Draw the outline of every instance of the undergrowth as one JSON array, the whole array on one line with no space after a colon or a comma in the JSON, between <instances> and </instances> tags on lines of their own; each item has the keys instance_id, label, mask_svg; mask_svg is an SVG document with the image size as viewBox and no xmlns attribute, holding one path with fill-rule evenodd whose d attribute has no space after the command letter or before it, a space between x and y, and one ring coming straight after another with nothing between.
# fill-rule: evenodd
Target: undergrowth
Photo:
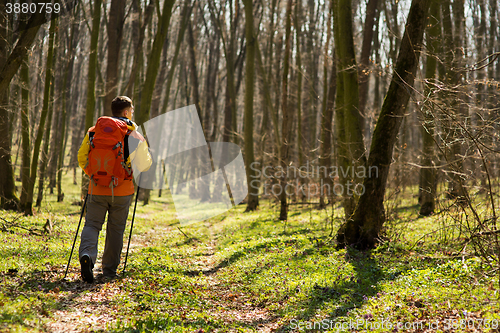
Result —
<instances>
[{"instance_id":1,"label":"undergrowth","mask_svg":"<svg viewBox=\"0 0 500 333\"><path fill-rule=\"evenodd\" d=\"M139 204L135 220L132 246L125 274L113 281L91 285L80 282L78 262L74 254L67 281L62 281L78 220L80 206L70 206L70 201L78 201L78 187L67 186L66 203L56 203L52 196L47 195L45 206L33 217L24 217L12 212L0 211L1 216L8 221L16 220L17 226L0 233L0 331L50 331L50 323L56 320L56 313L73 313L83 304L94 303L97 309L112 317L102 329L82 323L81 330L119 332L234 332L261 331L265 326L281 332L312 331L393 331L444 331L447 327L456 331L476 329L483 331L495 330L500 321L498 279L483 273L487 267L473 252L457 252L467 234L444 235L443 224L454 224L446 216L418 217L418 207L402 200L397 209L390 211L380 246L373 251L361 252L351 249L336 250L334 240L342 212L337 203L320 212L310 205L290 205L290 218L285 224L277 219L277 207L273 201L264 201L257 212L243 213L245 207L241 205L220 216L193 225L180 225L176 219L172 203L168 196L153 197L150 206ZM52 234L36 234L29 231L41 227L48 218L54 223ZM104 231L99 244L101 255L104 244ZM83 303L75 301L87 295L92 297ZM83 319L95 313L82 313Z\"/></svg>"}]
</instances>

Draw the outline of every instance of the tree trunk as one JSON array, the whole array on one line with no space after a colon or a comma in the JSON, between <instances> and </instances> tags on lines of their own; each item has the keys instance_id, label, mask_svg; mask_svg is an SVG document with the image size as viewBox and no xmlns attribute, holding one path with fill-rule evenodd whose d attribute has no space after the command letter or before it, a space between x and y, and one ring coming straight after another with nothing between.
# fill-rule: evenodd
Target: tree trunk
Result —
<instances>
[{"instance_id":1,"label":"tree trunk","mask_svg":"<svg viewBox=\"0 0 500 333\"><path fill-rule=\"evenodd\" d=\"M198 72L196 64L195 44L194 35L191 19L188 24L189 57L190 79L192 87L192 91L193 101L196 107L196 108L200 122L202 121L202 116L203 112L201 108L201 103L199 91L199 85ZM203 128L206 137L207 128Z\"/></svg>"},{"instance_id":2,"label":"tree trunk","mask_svg":"<svg viewBox=\"0 0 500 333\"><path fill-rule=\"evenodd\" d=\"M164 102L161 111L161 115L168 111L167 110L170 99L170 92L172 84L174 77L175 70L177 65L177 61L180 49L182 44L185 31L188 23L190 19L190 14L191 10L190 1L186 0L184 5L181 23L175 47L174 55L170 64L170 69L168 73L167 83L166 85Z\"/></svg>"},{"instance_id":3,"label":"tree trunk","mask_svg":"<svg viewBox=\"0 0 500 333\"><path fill-rule=\"evenodd\" d=\"M140 19L135 20L133 23L133 27L134 31L133 36L138 32L138 35L135 53L130 76L127 84L124 89L128 97L134 95L134 89L138 89L137 85L134 84L137 80L137 75L140 69L142 62L143 47L145 35L145 29L148 25L153 15L154 7L154 0L150 0L149 5L145 8L144 20L141 25ZM132 7L140 17L140 0L133 0ZM136 103L139 101L135 101Z\"/></svg>"},{"instance_id":4,"label":"tree trunk","mask_svg":"<svg viewBox=\"0 0 500 333\"><path fill-rule=\"evenodd\" d=\"M356 61L354 51L354 45L352 27L351 4L351 0L337 0L337 4L335 30L335 45L338 57L339 66L337 84L337 96L338 106L336 112L338 115L336 120L339 133L337 136L339 148L337 157L340 171L344 171L339 173L340 182L344 189L342 193L344 197L344 210L346 220L350 218L354 211L356 198L351 190L361 183L362 179L355 173L347 172L353 169L358 170L359 167L364 168L366 164L365 150L361 128L361 117L358 109L359 101L357 71Z\"/></svg>"},{"instance_id":5,"label":"tree trunk","mask_svg":"<svg viewBox=\"0 0 500 333\"><path fill-rule=\"evenodd\" d=\"M352 218L342 225L337 235L338 247L353 245L361 249L373 248L377 243L380 231L385 220L385 214L383 202L394 146L410 95L410 91L413 86L418 65L428 9L430 0L412 0L406 27L392 79L381 110L373 136L368 163L368 170L366 170L363 184L364 192L360 198ZM378 168L378 174L374 175L369 174L376 168Z\"/></svg>"},{"instance_id":6,"label":"tree trunk","mask_svg":"<svg viewBox=\"0 0 500 333\"><path fill-rule=\"evenodd\" d=\"M20 203L20 210L25 211L26 209L27 195L30 182L30 167L31 163L30 156L31 151L30 148L30 134L29 111L29 88L30 84L29 77L29 59L27 54L21 68L22 92L21 116L22 136L22 148L23 152L22 157L22 185Z\"/></svg>"},{"instance_id":7,"label":"tree trunk","mask_svg":"<svg viewBox=\"0 0 500 333\"><path fill-rule=\"evenodd\" d=\"M48 164L46 174L44 178L48 179L48 187L50 191L49 193L53 195L53 190L56 185L56 177L58 156L61 156L59 142L64 142L64 132L61 131L62 125L61 123L62 119L62 101L60 98L54 97L55 93L61 91L64 77L64 64L63 60L64 52L65 47L64 46L63 34L57 32L56 38L59 42L58 46L56 42L54 53L54 61L57 65L53 71L54 75L52 84L51 97L53 120L51 124L49 149L47 157L47 162ZM62 31L62 29L58 29L58 31Z\"/></svg>"},{"instance_id":8,"label":"tree trunk","mask_svg":"<svg viewBox=\"0 0 500 333\"><path fill-rule=\"evenodd\" d=\"M31 16L26 26L22 31L21 35L17 41L16 45L6 60L2 59L2 63L0 63L0 92L7 91L12 79L17 72L26 54L27 54L37 35L40 27L45 21L45 13L37 12ZM1 26L6 38L7 35L7 23L2 22ZM0 4L0 9L2 13L5 13L5 7L4 2ZM8 49L2 47L3 53ZM6 17L2 15L2 21Z\"/></svg>"},{"instance_id":9,"label":"tree trunk","mask_svg":"<svg viewBox=\"0 0 500 333\"><path fill-rule=\"evenodd\" d=\"M321 181L320 186L320 209L326 208L326 202L324 201L325 193L325 188L327 188L326 194L330 203L333 199L333 180L330 176L328 171L331 165L332 147L332 134L333 128L332 123L333 119L334 107L337 85L336 80L337 76L335 58L332 64L332 68L330 76L327 103L325 112L322 116L321 127L320 160L319 158L320 168L320 177Z\"/></svg>"},{"instance_id":10,"label":"tree trunk","mask_svg":"<svg viewBox=\"0 0 500 333\"><path fill-rule=\"evenodd\" d=\"M288 108L288 80L291 45L291 22L292 0L288 0L286 12L285 35L285 50L283 66L282 89L282 118L283 116L282 127L280 165L283 171L280 180L280 211L279 220L287 220L288 215L287 198L287 174L286 170L290 159L290 130L292 119L290 110Z\"/></svg>"},{"instance_id":11,"label":"tree trunk","mask_svg":"<svg viewBox=\"0 0 500 333\"><path fill-rule=\"evenodd\" d=\"M370 128L367 124L369 119L365 110L369 88L369 77L370 71L369 64L369 60L374 33L373 31L377 10L379 0L369 0L366 6L366 14L363 32L363 40L361 53L358 70L359 86L359 111L363 118L361 123L363 134L368 137L367 128Z\"/></svg>"},{"instance_id":12,"label":"tree trunk","mask_svg":"<svg viewBox=\"0 0 500 333\"><path fill-rule=\"evenodd\" d=\"M154 39L151 51L148 56L146 75L143 88L142 87L140 106L138 110L136 110L136 115L135 119L137 124L141 125L149 119L150 115L150 110L154 88L158 71L161 54L166 38L172 13L172 11L175 0L165 0L159 24L158 30Z\"/></svg>"},{"instance_id":13,"label":"tree trunk","mask_svg":"<svg viewBox=\"0 0 500 333\"><path fill-rule=\"evenodd\" d=\"M420 171L420 187L419 185L420 195L419 201L420 207L420 215L425 216L431 215L434 211L435 207L435 184L436 172L434 168L434 161L436 157L434 153L434 122L433 109L431 105L423 110L423 123L421 129L423 145L422 160L422 168ZM437 56L436 51L439 50L440 22L440 13L438 0L431 0L430 12L429 13L430 18L429 27L427 31L427 43L430 53L427 57L426 62L426 71L425 76L428 81L432 83L435 79L437 64ZM429 96L432 92L428 83L425 87L424 96Z\"/></svg>"},{"instance_id":14,"label":"tree trunk","mask_svg":"<svg viewBox=\"0 0 500 333\"><path fill-rule=\"evenodd\" d=\"M331 202L332 197L331 193L333 186L332 180L327 171L330 166L332 149L331 143L334 100L335 100L336 78L336 65L334 60L333 62L330 80L328 80L328 73L327 69L328 63L327 53L329 48L329 43L331 36L331 29L333 8L334 2L331 0L330 5L329 17L327 23L327 41L325 45L324 56L324 84L323 99L324 99L321 116L320 126L320 152L319 156L320 174L320 187L319 191L320 195L319 209L324 209L326 206L325 196L326 194ZM325 188L328 188L327 192L325 194Z\"/></svg>"},{"instance_id":15,"label":"tree trunk","mask_svg":"<svg viewBox=\"0 0 500 333\"><path fill-rule=\"evenodd\" d=\"M302 22L300 19L300 15L302 15L301 8L301 1L297 1L295 5L294 25L296 33L296 55L297 77L297 141L298 161L299 167L303 165L304 161L303 145L302 124L302 81L303 77L302 72L301 41L301 26Z\"/></svg>"},{"instance_id":16,"label":"tree trunk","mask_svg":"<svg viewBox=\"0 0 500 333\"><path fill-rule=\"evenodd\" d=\"M36 203L36 207L40 207L43 198L44 182L46 175L47 164L49 163L49 151L50 141L52 130L52 120L54 112L55 105L54 98L54 94L55 76L52 70L52 75L50 79L52 88L51 86L49 97L49 106L47 123L44 136L44 143L41 156L39 178L38 189L38 193ZM54 52L52 68L54 68L55 59L57 59L57 48L54 48Z\"/></svg>"},{"instance_id":17,"label":"tree trunk","mask_svg":"<svg viewBox=\"0 0 500 333\"><path fill-rule=\"evenodd\" d=\"M67 59L69 59L64 70L64 76L62 90L62 100L61 104L62 110L62 126L61 131L63 134L63 139L58 144L60 145L59 150L60 152L58 157L57 170L57 202L62 202L64 199L64 194L62 190L62 171L64 163L65 149L68 136L67 123L67 106L69 102L67 99L71 87L67 87L73 76L74 58L73 53L78 41L79 30L77 24L72 24L71 30L68 39L68 48Z\"/></svg>"},{"instance_id":18,"label":"tree trunk","mask_svg":"<svg viewBox=\"0 0 500 333\"><path fill-rule=\"evenodd\" d=\"M253 164L254 160L253 133L253 109L255 65L255 51L257 40L256 34L254 32L253 5L252 0L243 0L245 15L245 28L246 50L246 58L245 93L244 116L244 138L245 160L245 165L247 173L247 183L249 188L246 212L252 211L256 210L259 204L258 191L258 186L252 186L252 181L256 181L256 177Z\"/></svg>"},{"instance_id":19,"label":"tree trunk","mask_svg":"<svg viewBox=\"0 0 500 333\"><path fill-rule=\"evenodd\" d=\"M455 35L454 37L452 19L450 9L451 4L449 0L444 0L441 2L442 8L442 13L445 54L445 68L446 70L444 80L450 87L458 87L462 81L462 74L456 70L462 66L461 53L462 55L461 46L463 25L463 12L464 0L458 0L455 9L462 9L460 10L455 10ZM457 141L459 134L456 127L458 127L450 117L444 116L447 117L444 129L448 137L448 142L451 142L451 148L445 150L447 160L449 163L449 171L451 179L448 190L448 196L463 204L466 200L466 190L460 175L463 174L462 145ZM460 95L457 91L458 88L453 91L443 91L441 95L449 106L452 114L463 115L466 101L460 102ZM458 121L464 121L464 119L458 119Z\"/></svg>"},{"instance_id":20,"label":"tree trunk","mask_svg":"<svg viewBox=\"0 0 500 333\"><path fill-rule=\"evenodd\" d=\"M6 15L1 15L0 22L0 132L7 134L0 137L0 207L7 209L18 209L19 200L16 195L15 188L14 175L11 160L11 137L8 135L10 126L9 113L6 107L9 100L9 86L12 79L17 72L29 50L37 34L41 24L45 23L45 13L34 13L30 18L26 26L21 30L22 32L12 52L7 57L8 47L9 24L6 19ZM5 1L0 4L0 12L5 13Z\"/></svg>"},{"instance_id":21,"label":"tree trunk","mask_svg":"<svg viewBox=\"0 0 500 333\"><path fill-rule=\"evenodd\" d=\"M37 173L38 164L39 160L40 148L42 141L45 127L45 123L49 109L49 103L50 95L53 64L54 42L54 37L57 25L57 19L51 21L49 32L49 44L47 54L46 69L44 93L42 110L40 118L39 125L35 141L30 174L30 184L29 184L26 202L24 213L27 215L33 215L32 209L34 189Z\"/></svg>"},{"instance_id":22,"label":"tree trunk","mask_svg":"<svg viewBox=\"0 0 500 333\"><path fill-rule=\"evenodd\" d=\"M103 115L112 116L111 107L112 99L117 95L118 89L119 76L118 78L120 59L120 52L122 40L125 10L125 7L122 0L111 0L110 10L109 11L107 29L108 37L106 77L105 88L104 106Z\"/></svg>"}]
</instances>

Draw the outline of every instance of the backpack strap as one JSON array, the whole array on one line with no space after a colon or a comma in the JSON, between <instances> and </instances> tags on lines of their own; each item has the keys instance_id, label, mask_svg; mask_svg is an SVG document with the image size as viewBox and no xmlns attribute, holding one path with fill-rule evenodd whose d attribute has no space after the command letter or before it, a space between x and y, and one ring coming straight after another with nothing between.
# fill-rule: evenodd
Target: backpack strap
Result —
<instances>
[{"instance_id":1,"label":"backpack strap","mask_svg":"<svg viewBox=\"0 0 500 333\"><path fill-rule=\"evenodd\" d=\"M129 139L130 131L125 135L124 142L124 161L126 162L130 154L129 147Z\"/></svg>"}]
</instances>

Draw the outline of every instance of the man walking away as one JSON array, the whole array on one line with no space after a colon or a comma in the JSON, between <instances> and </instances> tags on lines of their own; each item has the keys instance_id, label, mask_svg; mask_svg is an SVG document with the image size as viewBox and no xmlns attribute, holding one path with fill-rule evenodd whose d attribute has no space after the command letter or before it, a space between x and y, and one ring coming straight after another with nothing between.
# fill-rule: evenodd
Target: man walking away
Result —
<instances>
[{"instance_id":1,"label":"man walking away","mask_svg":"<svg viewBox=\"0 0 500 333\"><path fill-rule=\"evenodd\" d=\"M80 166L90 178L87 209L85 224L81 234L81 241L79 251L82 279L87 282L92 283L94 279L93 268L97 258L98 246L98 238L108 212L105 246L102 259L102 273L104 278L115 278L123 245L123 238L130 205L134 190L132 170L132 162L139 172L147 171L151 165L152 161L146 141L136 130L137 126L132 120L134 109L131 98L124 96L119 96L113 100L111 106L113 117L100 117L95 126L90 128L82 143L78 153L78 161Z\"/></svg>"}]
</instances>

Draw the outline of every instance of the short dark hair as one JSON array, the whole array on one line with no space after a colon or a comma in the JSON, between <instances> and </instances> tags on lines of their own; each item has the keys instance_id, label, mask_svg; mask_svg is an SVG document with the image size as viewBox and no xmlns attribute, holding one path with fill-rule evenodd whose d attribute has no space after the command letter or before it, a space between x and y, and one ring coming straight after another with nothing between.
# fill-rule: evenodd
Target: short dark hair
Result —
<instances>
[{"instance_id":1,"label":"short dark hair","mask_svg":"<svg viewBox=\"0 0 500 333\"><path fill-rule=\"evenodd\" d=\"M129 97L125 96L118 96L113 99L113 100L111 104L111 108L113 116L121 116L124 109L131 107L132 107L132 101Z\"/></svg>"}]
</instances>

